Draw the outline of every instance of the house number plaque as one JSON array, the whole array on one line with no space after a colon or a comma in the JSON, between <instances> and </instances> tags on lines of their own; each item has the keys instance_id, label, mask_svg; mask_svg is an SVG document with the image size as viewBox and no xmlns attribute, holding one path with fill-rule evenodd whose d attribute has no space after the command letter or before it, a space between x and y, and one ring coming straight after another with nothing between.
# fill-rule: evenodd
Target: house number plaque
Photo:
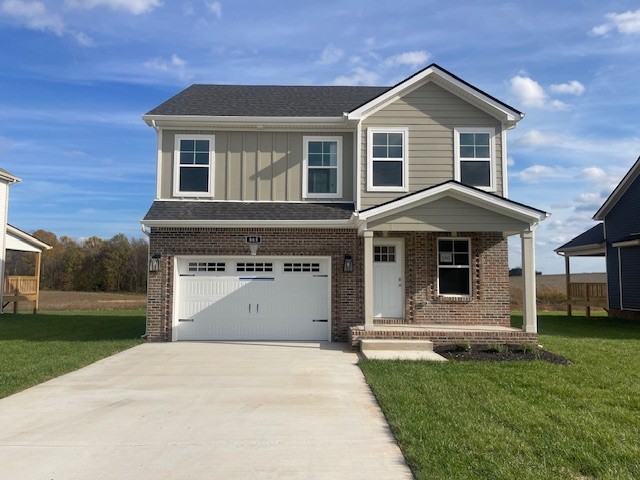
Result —
<instances>
[{"instance_id":1,"label":"house number plaque","mask_svg":"<svg viewBox=\"0 0 640 480\"><path fill-rule=\"evenodd\" d=\"M247 236L246 239L246 243L250 245L256 245L261 243L261 237L259 236Z\"/></svg>"}]
</instances>

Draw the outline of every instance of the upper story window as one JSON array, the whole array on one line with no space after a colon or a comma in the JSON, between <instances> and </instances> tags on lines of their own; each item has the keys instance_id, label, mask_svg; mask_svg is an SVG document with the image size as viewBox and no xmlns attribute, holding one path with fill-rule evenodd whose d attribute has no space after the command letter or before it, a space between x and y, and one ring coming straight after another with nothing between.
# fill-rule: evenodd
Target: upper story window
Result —
<instances>
[{"instance_id":1,"label":"upper story window","mask_svg":"<svg viewBox=\"0 0 640 480\"><path fill-rule=\"evenodd\" d=\"M455 179L465 184L492 191L496 190L495 183L495 130L491 128L456 128L454 133L455 141Z\"/></svg>"},{"instance_id":2,"label":"upper story window","mask_svg":"<svg viewBox=\"0 0 640 480\"><path fill-rule=\"evenodd\" d=\"M179 196L213 196L214 135L175 135L174 165L174 195Z\"/></svg>"},{"instance_id":3,"label":"upper story window","mask_svg":"<svg viewBox=\"0 0 640 480\"><path fill-rule=\"evenodd\" d=\"M318 137L304 136L303 182L303 195L306 199L310 197L321 198L338 198L342 196L342 137Z\"/></svg>"},{"instance_id":4,"label":"upper story window","mask_svg":"<svg viewBox=\"0 0 640 480\"><path fill-rule=\"evenodd\" d=\"M471 296L471 291L470 244L470 239L450 238L440 238L438 241L438 294L445 296Z\"/></svg>"},{"instance_id":5,"label":"upper story window","mask_svg":"<svg viewBox=\"0 0 640 480\"><path fill-rule=\"evenodd\" d=\"M397 191L401 192L408 191L408 128L368 128L367 182L367 190L372 191Z\"/></svg>"}]
</instances>

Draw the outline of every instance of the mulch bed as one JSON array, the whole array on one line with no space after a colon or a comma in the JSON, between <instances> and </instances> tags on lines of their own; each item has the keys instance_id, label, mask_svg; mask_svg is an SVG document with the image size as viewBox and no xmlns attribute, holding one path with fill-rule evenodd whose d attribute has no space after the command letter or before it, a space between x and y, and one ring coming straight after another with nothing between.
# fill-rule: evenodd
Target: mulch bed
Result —
<instances>
[{"instance_id":1,"label":"mulch bed","mask_svg":"<svg viewBox=\"0 0 640 480\"><path fill-rule=\"evenodd\" d=\"M453 345L447 345L439 347L434 347L434 352L450 360L463 361L526 361L541 360L560 365L570 365L573 363L568 359L540 348L523 350L522 345L467 345L463 346Z\"/></svg>"}]
</instances>

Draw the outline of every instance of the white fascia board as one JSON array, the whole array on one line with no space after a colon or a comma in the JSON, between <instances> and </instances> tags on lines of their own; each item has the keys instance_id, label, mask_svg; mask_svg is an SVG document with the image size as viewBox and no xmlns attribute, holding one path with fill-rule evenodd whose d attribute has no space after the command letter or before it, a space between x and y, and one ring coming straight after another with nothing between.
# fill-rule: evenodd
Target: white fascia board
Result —
<instances>
[{"instance_id":1,"label":"white fascia board","mask_svg":"<svg viewBox=\"0 0 640 480\"><path fill-rule=\"evenodd\" d=\"M515 205L507 200L502 199L455 184L444 184L428 190L364 212L360 212L359 217L362 222L402 211L422 203L427 203L449 195L463 201L472 200L474 205L482 206L498 213L514 218L525 221L531 225L536 224L549 216L549 214L537 211L523 206Z\"/></svg>"},{"instance_id":2,"label":"white fascia board","mask_svg":"<svg viewBox=\"0 0 640 480\"><path fill-rule=\"evenodd\" d=\"M7 223L7 235L10 235L23 242L30 246L34 247L37 251L48 250L52 249L51 246L41 241L29 234Z\"/></svg>"},{"instance_id":3,"label":"white fascia board","mask_svg":"<svg viewBox=\"0 0 640 480\"><path fill-rule=\"evenodd\" d=\"M603 243L601 244L594 244L572 247L567 248L563 249L559 249L553 250L559 255L570 257L575 256L605 256L605 244Z\"/></svg>"},{"instance_id":4,"label":"white fascia board","mask_svg":"<svg viewBox=\"0 0 640 480\"><path fill-rule=\"evenodd\" d=\"M604 221L604 217L608 214L615 205L624 194L631 184L637 179L640 174L640 156L634 164L600 208L592 218L598 221Z\"/></svg>"},{"instance_id":5,"label":"white fascia board","mask_svg":"<svg viewBox=\"0 0 640 480\"><path fill-rule=\"evenodd\" d=\"M276 125L280 126L285 125L334 125L343 127L347 125L347 120L345 116L333 117L272 117L236 116L207 116L185 115L143 115L142 118L150 127L154 125L164 127L178 127L188 124L198 123L201 124L227 124L230 126L255 126Z\"/></svg>"},{"instance_id":6,"label":"white fascia board","mask_svg":"<svg viewBox=\"0 0 640 480\"><path fill-rule=\"evenodd\" d=\"M355 228L353 216L350 219L329 221L323 220L299 220L295 221L289 220L141 220L142 227L245 227L243 228L252 227L261 228L276 227L299 228Z\"/></svg>"},{"instance_id":7,"label":"white fascia board","mask_svg":"<svg viewBox=\"0 0 640 480\"><path fill-rule=\"evenodd\" d=\"M637 240L632 240L613 243L612 245L613 247L622 248L640 246L640 239L635 239Z\"/></svg>"},{"instance_id":8,"label":"white fascia board","mask_svg":"<svg viewBox=\"0 0 640 480\"><path fill-rule=\"evenodd\" d=\"M489 105L494 109L500 111L504 117L500 119L510 125L514 125L524 117L521 113L508 108L495 100L455 78L449 74L444 72L435 66L432 66L413 76L386 92L367 103L347 114L347 118L351 120L359 120L365 118L386 105L394 101L405 93L409 89L417 85L428 81L430 76L434 75L446 82L460 89L470 96L485 104Z\"/></svg>"},{"instance_id":9,"label":"white fascia board","mask_svg":"<svg viewBox=\"0 0 640 480\"><path fill-rule=\"evenodd\" d=\"M21 182L21 179L5 171L0 171L0 180L4 180L8 183L16 183Z\"/></svg>"}]
</instances>

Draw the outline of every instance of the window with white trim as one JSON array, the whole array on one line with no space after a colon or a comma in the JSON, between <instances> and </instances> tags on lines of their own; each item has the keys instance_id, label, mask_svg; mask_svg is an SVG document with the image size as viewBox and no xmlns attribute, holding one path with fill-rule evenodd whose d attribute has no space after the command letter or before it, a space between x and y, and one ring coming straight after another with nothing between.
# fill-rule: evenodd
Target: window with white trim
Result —
<instances>
[{"instance_id":1,"label":"window with white trim","mask_svg":"<svg viewBox=\"0 0 640 480\"><path fill-rule=\"evenodd\" d=\"M495 190L495 130L491 128L456 128L454 132L455 140L455 179L465 184L487 190Z\"/></svg>"},{"instance_id":2,"label":"window with white trim","mask_svg":"<svg viewBox=\"0 0 640 480\"><path fill-rule=\"evenodd\" d=\"M174 165L174 195L179 196L205 196L209 197L213 195L213 173L214 151L214 135L175 135Z\"/></svg>"},{"instance_id":3,"label":"window with white trim","mask_svg":"<svg viewBox=\"0 0 640 480\"><path fill-rule=\"evenodd\" d=\"M371 191L408 191L408 128L368 128L367 189Z\"/></svg>"},{"instance_id":4,"label":"window with white trim","mask_svg":"<svg viewBox=\"0 0 640 480\"><path fill-rule=\"evenodd\" d=\"M342 196L342 137L316 137L306 136L302 138L304 143L303 174L303 197L326 198L338 198Z\"/></svg>"},{"instance_id":5,"label":"window with white trim","mask_svg":"<svg viewBox=\"0 0 640 480\"><path fill-rule=\"evenodd\" d=\"M471 296L470 240L457 238L440 238L438 241L438 294L442 296Z\"/></svg>"}]
</instances>

